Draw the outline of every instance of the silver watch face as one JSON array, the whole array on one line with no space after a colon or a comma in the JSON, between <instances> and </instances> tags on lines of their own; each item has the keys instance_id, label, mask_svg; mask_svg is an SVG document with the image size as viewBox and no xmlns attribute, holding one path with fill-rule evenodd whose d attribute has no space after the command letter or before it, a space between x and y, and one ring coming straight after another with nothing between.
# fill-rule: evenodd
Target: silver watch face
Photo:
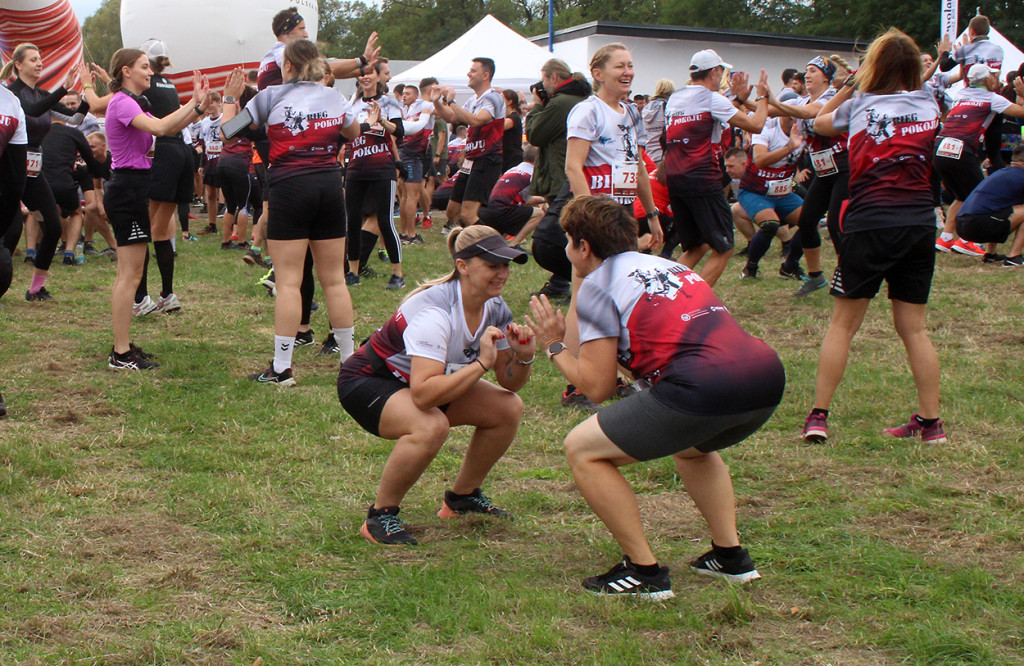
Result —
<instances>
[{"instance_id":1,"label":"silver watch face","mask_svg":"<svg viewBox=\"0 0 1024 666\"><path fill-rule=\"evenodd\" d=\"M548 355L552 356L562 351L565 347L562 342L556 342L549 346L547 351Z\"/></svg>"}]
</instances>

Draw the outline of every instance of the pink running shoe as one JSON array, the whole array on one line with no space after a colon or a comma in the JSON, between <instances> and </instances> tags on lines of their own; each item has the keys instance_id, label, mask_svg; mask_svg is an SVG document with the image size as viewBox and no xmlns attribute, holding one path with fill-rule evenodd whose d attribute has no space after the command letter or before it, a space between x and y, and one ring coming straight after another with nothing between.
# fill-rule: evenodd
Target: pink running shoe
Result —
<instances>
[{"instance_id":1,"label":"pink running shoe","mask_svg":"<svg viewBox=\"0 0 1024 666\"><path fill-rule=\"evenodd\" d=\"M916 414L905 424L897 427L884 429L883 434L898 438L910 438L920 435L923 442L929 443L942 444L947 442L947 438L941 420L936 421L932 426L924 427L919 422Z\"/></svg>"},{"instance_id":2,"label":"pink running shoe","mask_svg":"<svg viewBox=\"0 0 1024 666\"><path fill-rule=\"evenodd\" d=\"M824 443L827 439L827 417L820 414L811 413L806 418L802 433L802 438L813 443Z\"/></svg>"}]
</instances>

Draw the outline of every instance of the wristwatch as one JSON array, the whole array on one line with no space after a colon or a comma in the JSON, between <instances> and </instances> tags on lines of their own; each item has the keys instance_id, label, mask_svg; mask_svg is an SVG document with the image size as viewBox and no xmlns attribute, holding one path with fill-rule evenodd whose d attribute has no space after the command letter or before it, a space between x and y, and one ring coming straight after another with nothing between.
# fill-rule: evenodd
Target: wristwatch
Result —
<instances>
[{"instance_id":1,"label":"wristwatch","mask_svg":"<svg viewBox=\"0 0 1024 666\"><path fill-rule=\"evenodd\" d=\"M546 353L549 359L561 352L565 350L565 346L562 341L558 341L553 343L547 348Z\"/></svg>"},{"instance_id":2,"label":"wristwatch","mask_svg":"<svg viewBox=\"0 0 1024 666\"><path fill-rule=\"evenodd\" d=\"M227 104L233 104L237 101L233 96L228 95L224 96L223 101Z\"/></svg>"}]
</instances>

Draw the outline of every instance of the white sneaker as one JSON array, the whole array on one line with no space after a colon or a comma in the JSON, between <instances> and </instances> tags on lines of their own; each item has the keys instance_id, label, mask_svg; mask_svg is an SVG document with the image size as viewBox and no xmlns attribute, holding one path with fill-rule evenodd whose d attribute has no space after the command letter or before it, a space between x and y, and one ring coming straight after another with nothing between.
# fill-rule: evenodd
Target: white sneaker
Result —
<instances>
[{"instance_id":1,"label":"white sneaker","mask_svg":"<svg viewBox=\"0 0 1024 666\"><path fill-rule=\"evenodd\" d=\"M180 310L181 306L179 301L173 292L166 296L158 299L156 303L156 311L164 313L168 313Z\"/></svg>"},{"instance_id":2,"label":"white sneaker","mask_svg":"<svg viewBox=\"0 0 1024 666\"><path fill-rule=\"evenodd\" d=\"M157 307L157 303L147 294L144 299L140 302L133 304L132 313L133 317L142 317L154 311Z\"/></svg>"}]
</instances>

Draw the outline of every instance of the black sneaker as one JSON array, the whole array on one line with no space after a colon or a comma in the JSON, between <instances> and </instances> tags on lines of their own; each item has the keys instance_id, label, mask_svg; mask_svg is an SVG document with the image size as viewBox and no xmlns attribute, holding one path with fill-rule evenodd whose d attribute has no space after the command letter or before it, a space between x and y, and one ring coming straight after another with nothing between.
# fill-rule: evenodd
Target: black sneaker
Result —
<instances>
[{"instance_id":1,"label":"black sneaker","mask_svg":"<svg viewBox=\"0 0 1024 666\"><path fill-rule=\"evenodd\" d=\"M305 331L301 331L296 334L294 345L296 347L308 346L314 344L314 331L312 329Z\"/></svg>"},{"instance_id":2,"label":"black sneaker","mask_svg":"<svg viewBox=\"0 0 1024 666\"><path fill-rule=\"evenodd\" d=\"M746 264L742 270L740 276L741 280L757 279L758 266L749 265L751 264Z\"/></svg>"},{"instance_id":3,"label":"black sneaker","mask_svg":"<svg viewBox=\"0 0 1024 666\"><path fill-rule=\"evenodd\" d=\"M99 254L91 242L87 241L83 243L83 248L82 252L84 256L95 256Z\"/></svg>"},{"instance_id":4,"label":"black sneaker","mask_svg":"<svg viewBox=\"0 0 1024 666\"><path fill-rule=\"evenodd\" d=\"M512 520L511 513L494 505L489 497L484 494L478 487L469 496L456 497L452 491L446 489L441 509L437 512L438 517L448 519L467 514L483 514Z\"/></svg>"},{"instance_id":5,"label":"black sneaker","mask_svg":"<svg viewBox=\"0 0 1024 666\"><path fill-rule=\"evenodd\" d=\"M1024 256L1018 254L1018 255L1011 257L1006 258L1000 266L1008 268L1020 267L1024 266Z\"/></svg>"},{"instance_id":6,"label":"black sneaker","mask_svg":"<svg viewBox=\"0 0 1024 666\"><path fill-rule=\"evenodd\" d=\"M785 264L782 264L778 273L780 277L802 281L807 279L807 275L801 266L797 265L795 269L788 269Z\"/></svg>"},{"instance_id":7,"label":"black sneaker","mask_svg":"<svg viewBox=\"0 0 1024 666\"><path fill-rule=\"evenodd\" d=\"M380 277L380 274L368 265L364 265L361 269L360 267L358 274L360 278L372 279Z\"/></svg>"},{"instance_id":8,"label":"black sneaker","mask_svg":"<svg viewBox=\"0 0 1024 666\"><path fill-rule=\"evenodd\" d=\"M409 239L409 244L424 244L425 242L423 238L420 234L416 234Z\"/></svg>"},{"instance_id":9,"label":"black sneaker","mask_svg":"<svg viewBox=\"0 0 1024 666\"><path fill-rule=\"evenodd\" d=\"M744 257L748 255L749 251L749 245L742 249L736 252L735 251L735 256L740 257Z\"/></svg>"},{"instance_id":10,"label":"black sneaker","mask_svg":"<svg viewBox=\"0 0 1024 666\"><path fill-rule=\"evenodd\" d=\"M134 344L135 343L130 343L130 351L136 354L145 360L149 361L155 359L155 354L150 353L146 352L140 347Z\"/></svg>"},{"instance_id":11,"label":"black sneaker","mask_svg":"<svg viewBox=\"0 0 1024 666\"><path fill-rule=\"evenodd\" d=\"M379 509L375 509L371 506L368 511L367 518L360 529L360 533L368 540L379 545L393 546L402 545L417 545L418 541L406 528L406 523L396 516L400 512L400 507L386 507Z\"/></svg>"},{"instance_id":12,"label":"black sneaker","mask_svg":"<svg viewBox=\"0 0 1024 666\"><path fill-rule=\"evenodd\" d=\"M112 349L108 359L108 367L120 370L146 370L158 368L159 364L143 357L138 348L130 348L128 352L124 354L118 354Z\"/></svg>"},{"instance_id":13,"label":"black sneaker","mask_svg":"<svg viewBox=\"0 0 1024 666\"><path fill-rule=\"evenodd\" d=\"M564 406L579 409L588 413L597 413L600 409L600 405L592 401L577 388L570 384L562 394L560 403Z\"/></svg>"},{"instance_id":14,"label":"black sneaker","mask_svg":"<svg viewBox=\"0 0 1024 666\"><path fill-rule=\"evenodd\" d=\"M379 260L385 262L389 261L389 257L387 251L384 249L378 249L377 254Z\"/></svg>"},{"instance_id":15,"label":"black sneaker","mask_svg":"<svg viewBox=\"0 0 1024 666\"><path fill-rule=\"evenodd\" d=\"M246 249L245 246L233 241L223 242L221 244L221 250L241 250Z\"/></svg>"},{"instance_id":16,"label":"black sneaker","mask_svg":"<svg viewBox=\"0 0 1024 666\"><path fill-rule=\"evenodd\" d=\"M412 240L412 238L404 234L400 234L399 237L400 243L403 245L407 245L411 244Z\"/></svg>"},{"instance_id":17,"label":"black sneaker","mask_svg":"<svg viewBox=\"0 0 1024 666\"><path fill-rule=\"evenodd\" d=\"M803 298L818 290L827 287L828 283L823 274L815 277L810 277L804 281L798 290L792 295L797 298Z\"/></svg>"},{"instance_id":18,"label":"black sneaker","mask_svg":"<svg viewBox=\"0 0 1024 666\"><path fill-rule=\"evenodd\" d=\"M718 577L736 583L744 583L761 578L760 574L756 570L747 550L742 548L731 558L726 559L717 554L714 548L691 562L690 567L699 574Z\"/></svg>"},{"instance_id":19,"label":"black sneaker","mask_svg":"<svg viewBox=\"0 0 1024 666\"><path fill-rule=\"evenodd\" d=\"M293 377L292 369L289 368L279 373L274 371L273 366L273 362L271 362L268 368L261 372L250 375L248 379L261 383L265 383L276 384L280 386L294 386L296 382Z\"/></svg>"},{"instance_id":20,"label":"black sneaker","mask_svg":"<svg viewBox=\"0 0 1024 666\"><path fill-rule=\"evenodd\" d=\"M318 353L319 356L329 356L340 353L340 348L336 341L334 334L330 332L324 341L321 349Z\"/></svg>"},{"instance_id":21,"label":"black sneaker","mask_svg":"<svg viewBox=\"0 0 1024 666\"><path fill-rule=\"evenodd\" d=\"M29 291L26 291L25 300L29 302L38 301L47 301L53 299L52 294L49 293L45 287L41 287L37 292L33 293Z\"/></svg>"},{"instance_id":22,"label":"black sneaker","mask_svg":"<svg viewBox=\"0 0 1024 666\"><path fill-rule=\"evenodd\" d=\"M242 259L247 264L253 266L257 266L261 265L262 261L261 253L250 247L246 252Z\"/></svg>"},{"instance_id":23,"label":"black sneaker","mask_svg":"<svg viewBox=\"0 0 1024 666\"><path fill-rule=\"evenodd\" d=\"M34 264L36 256L35 252L30 253L26 253L24 260L23 260L25 264Z\"/></svg>"},{"instance_id":24,"label":"black sneaker","mask_svg":"<svg viewBox=\"0 0 1024 666\"><path fill-rule=\"evenodd\" d=\"M350 271L346 273L345 278L346 286L358 286L360 283L360 276Z\"/></svg>"},{"instance_id":25,"label":"black sneaker","mask_svg":"<svg viewBox=\"0 0 1024 666\"><path fill-rule=\"evenodd\" d=\"M392 275L388 282L385 286L385 289L390 290L399 290L405 288L405 282L403 277L393 274Z\"/></svg>"},{"instance_id":26,"label":"black sneaker","mask_svg":"<svg viewBox=\"0 0 1024 666\"><path fill-rule=\"evenodd\" d=\"M74 266L76 264L74 255L64 254L62 262L62 265L69 266Z\"/></svg>"},{"instance_id":27,"label":"black sneaker","mask_svg":"<svg viewBox=\"0 0 1024 666\"><path fill-rule=\"evenodd\" d=\"M1006 255L995 253L987 253L983 256L982 263L985 264L992 264L1001 263L1008 258Z\"/></svg>"},{"instance_id":28,"label":"black sneaker","mask_svg":"<svg viewBox=\"0 0 1024 666\"><path fill-rule=\"evenodd\" d=\"M541 289L536 292L532 292L531 296L547 296L548 300L554 305L561 304L568 305L571 298L571 292L570 288L560 289L551 286L550 280L543 285Z\"/></svg>"},{"instance_id":29,"label":"black sneaker","mask_svg":"<svg viewBox=\"0 0 1024 666\"><path fill-rule=\"evenodd\" d=\"M661 566L655 575L651 576L641 574L627 556L623 561L617 564L610 570L604 574L586 578L582 584L583 588L596 594L619 595L629 595L646 601L665 601L675 596L671 586L668 567Z\"/></svg>"}]
</instances>

